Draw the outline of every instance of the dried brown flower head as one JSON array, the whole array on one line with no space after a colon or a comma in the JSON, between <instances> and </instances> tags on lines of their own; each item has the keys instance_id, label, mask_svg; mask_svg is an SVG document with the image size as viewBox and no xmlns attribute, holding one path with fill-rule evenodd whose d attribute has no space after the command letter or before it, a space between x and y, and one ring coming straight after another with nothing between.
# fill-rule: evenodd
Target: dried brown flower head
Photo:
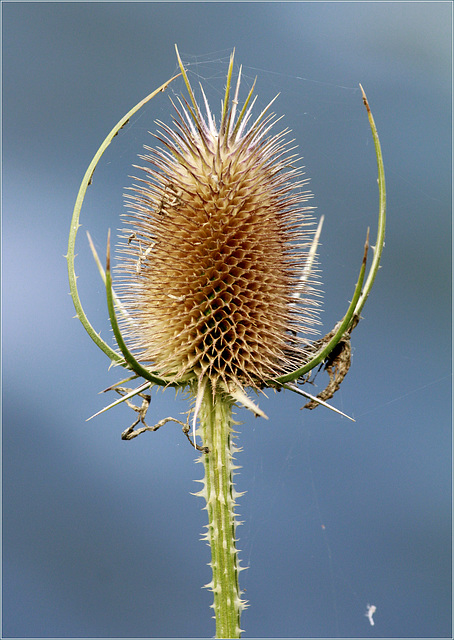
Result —
<instances>
[{"instance_id":1,"label":"dried brown flower head","mask_svg":"<svg viewBox=\"0 0 454 640\"><path fill-rule=\"evenodd\" d=\"M214 392L219 383L226 389L263 386L267 381L294 369L307 359L305 349L316 318L315 290L310 276L302 276L313 237L313 222L307 202L310 197L301 169L294 165L298 160L285 140L288 130L275 133L270 132L277 120L269 111L269 104L250 125L255 100L252 88L239 115L237 110L241 73L240 69L233 100L229 102L231 63L220 123L216 124L202 89L205 114L200 109L188 81L187 86L191 101L178 99L172 127L160 122L156 148L145 147L143 173L129 195L124 240L119 249L120 295L130 317L122 325L138 360L172 382L209 379Z\"/></svg>"}]
</instances>

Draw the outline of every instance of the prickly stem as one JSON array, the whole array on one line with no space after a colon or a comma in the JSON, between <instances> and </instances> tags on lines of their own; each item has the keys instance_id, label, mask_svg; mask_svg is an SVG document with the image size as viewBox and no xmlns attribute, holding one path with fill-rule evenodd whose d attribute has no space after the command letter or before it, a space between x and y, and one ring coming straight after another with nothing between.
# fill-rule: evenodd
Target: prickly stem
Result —
<instances>
[{"instance_id":1,"label":"prickly stem","mask_svg":"<svg viewBox=\"0 0 454 640\"><path fill-rule=\"evenodd\" d=\"M209 453L200 457L206 471L202 490L196 495L205 498L208 517L207 533L205 537L211 548L212 581L206 586L211 589L214 595L214 602L212 606L215 612L216 626L216 638L241 638L240 615L246 604L241 598L238 577L240 571L235 533L236 524L235 513L235 497L239 494L235 492L232 476L238 467L234 464L233 455L236 449L233 443L232 418L233 400L218 392L213 397L212 388L207 384L199 414L199 426L198 433L201 437L203 446L208 447Z\"/></svg>"}]
</instances>

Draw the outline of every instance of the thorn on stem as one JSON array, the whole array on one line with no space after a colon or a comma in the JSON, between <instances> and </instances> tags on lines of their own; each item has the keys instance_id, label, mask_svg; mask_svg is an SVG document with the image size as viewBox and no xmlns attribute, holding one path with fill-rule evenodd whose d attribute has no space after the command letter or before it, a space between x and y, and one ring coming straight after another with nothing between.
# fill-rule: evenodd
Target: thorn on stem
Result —
<instances>
[{"instance_id":1,"label":"thorn on stem","mask_svg":"<svg viewBox=\"0 0 454 640\"><path fill-rule=\"evenodd\" d=\"M366 238L364 249L363 264L366 264L367 260L368 250L370 245L369 244L369 239L370 229L368 226Z\"/></svg>"}]
</instances>

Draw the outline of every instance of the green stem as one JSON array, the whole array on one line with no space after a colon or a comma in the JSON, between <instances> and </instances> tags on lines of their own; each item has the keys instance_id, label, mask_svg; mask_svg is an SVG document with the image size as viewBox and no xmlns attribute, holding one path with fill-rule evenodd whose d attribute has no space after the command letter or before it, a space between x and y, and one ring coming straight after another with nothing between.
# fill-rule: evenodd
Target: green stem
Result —
<instances>
[{"instance_id":1,"label":"green stem","mask_svg":"<svg viewBox=\"0 0 454 640\"><path fill-rule=\"evenodd\" d=\"M240 570L238 562L235 533L235 498L239 495L235 491L232 478L237 467L233 461L233 453L237 450L232 441L232 412L233 400L220 393L213 395L211 385L207 383L199 413L199 432L202 438L204 446L208 447L209 453L202 456L205 469L204 487L198 495L205 498L208 515L207 533L205 537L211 548L212 559L211 563L213 579L208 585L214 593L214 607L216 623L216 638L240 638L240 616L245 604L241 599L241 593L239 589L238 575Z\"/></svg>"}]
</instances>

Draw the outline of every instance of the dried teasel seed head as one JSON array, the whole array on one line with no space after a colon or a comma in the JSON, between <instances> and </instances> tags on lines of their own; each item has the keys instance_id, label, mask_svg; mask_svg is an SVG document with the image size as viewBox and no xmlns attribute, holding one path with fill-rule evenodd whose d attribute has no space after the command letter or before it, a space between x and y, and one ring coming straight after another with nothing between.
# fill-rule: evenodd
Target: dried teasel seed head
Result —
<instances>
[{"instance_id":1,"label":"dried teasel seed head","mask_svg":"<svg viewBox=\"0 0 454 640\"><path fill-rule=\"evenodd\" d=\"M313 222L307 202L312 194L301 189L307 185L285 138L288 131L270 132L277 119L268 107L250 124L255 99L251 101L252 89L239 115L237 110L241 68L233 100L229 101L232 56L220 123L217 127L202 89L205 114L200 109L185 74L191 102L178 98L172 127L160 122L156 148L145 147L143 173L127 197L129 207L123 241L119 248L120 295L130 317L123 324L124 332L140 361L173 382L210 381L214 391L219 383L226 389L264 386L266 382L299 366L307 359L308 334L313 333L317 319L314 282L303 274L313 236Z\"/></svg>"}]
</instances>

